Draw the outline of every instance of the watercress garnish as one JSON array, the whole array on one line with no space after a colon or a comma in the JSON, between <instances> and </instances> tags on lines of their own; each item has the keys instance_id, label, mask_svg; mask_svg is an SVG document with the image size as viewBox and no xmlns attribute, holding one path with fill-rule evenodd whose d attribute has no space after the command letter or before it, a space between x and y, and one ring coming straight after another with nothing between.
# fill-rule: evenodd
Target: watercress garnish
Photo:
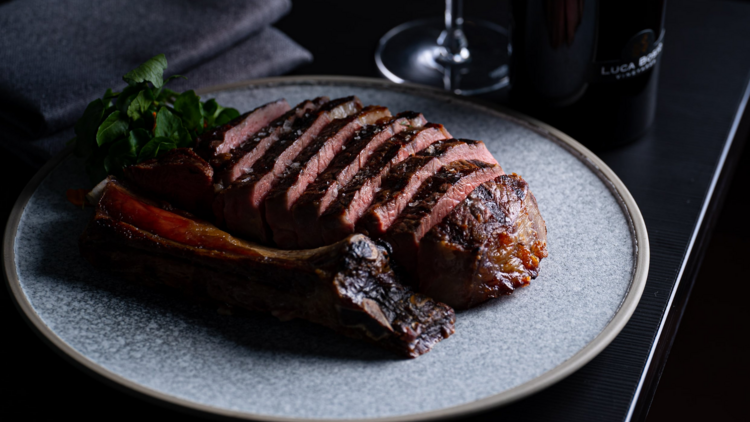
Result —
<instances>
[{"instance_id":1,"label":"watercress garnish","mask_svg":"<svg viewBox=\"0 0 750 422\"><path fill-rule=\"evenodd\" d=\"M108 89L102 98L89 103L80 119L75 124L75 138L70 141L74 146L74 155L86 158L86 170L93 184L110 174L121 175L124 167L158 157L172 149L193 146L195 139L202 133L224 124L241 115L237 110L220 106L213 98L203 103L193 90L178 93L163 86L179 75L163 79L167 63L165 55L159 54L123 76L123 80L128 84L120 93Z\"/></svg>"}]
</instances>

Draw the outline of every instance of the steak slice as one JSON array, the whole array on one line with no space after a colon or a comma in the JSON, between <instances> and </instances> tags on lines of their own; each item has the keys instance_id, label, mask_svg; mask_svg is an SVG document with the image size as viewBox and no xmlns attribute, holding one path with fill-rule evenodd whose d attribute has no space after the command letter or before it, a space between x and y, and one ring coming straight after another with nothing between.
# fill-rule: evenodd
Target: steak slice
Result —
<instances>
[{"instance_id":1,"label":"steak slice","mask_svg":"<svg viewBox=\"0 0 750 422\"><path fill-rule=\"evenodd\" d=\"M433 227L439 223L478 186L503 174L502 170L499 165L473 160L459 160L444 166L433 176L423 183L411 201L398 217L384 237L392 246L394 250L394 258L413 276L418 276L417 269L417 259L420 239Z\"/></svg>"},{"instance_id":2,"label":"steak slice","mask_svg":"<svg viewBox=\"0 0 750 422\"><path fill-rule=\"evenodd\" d=\"M419 268L420 292L459 309L470 308L491 298L512 293L515 289L526 285L538 275L540 261L547 256L546 226L539 212L536 200L523 179L515 174L501 176L479 186L447 217L426 234L420 242L418 264Z\"/></svg>"},{"instance_id":3,"label":"steak slice","mask_svg":"<svg viewBox=\"0 0 750 422\"><path fill-rule=\"evenodd\" d=\"M366 163L371 154L381 145L393 136L405 129L420 127L425 124L426 120L422 114L410 111L401 113L392 119L383 121L367 126L356 132L346 146L345 150L339 152L323 173L319 175L315 181L308 186L292 207L299 247L307 248L322 246L324 243L318 219L336 197L340 189L348 184Z\"/></svg>"},{"instance_id":4,"label":"steak slice","mask_svg":"<svg viewBox=\"0 0 750 422\"><path fill-rule=\"evenodd\" d=\"M296 120L302 118L307 113L313 112L325 102L329 101L328 97L322 97L317 99L304 101L275 120L228 153L215 157L209 162L215 170L214 180L217 185L217 190L222 189L249 171L257 160L281 137L289 133Z\"/></svg>"},{"instance_id":5,"label":"steak slice","mask_svg":"<svg viewBox=\"0 0 750 422\"><path fill-rule=\"evenodd\" d=\"M460 139L448 139L434 143L415 155L408 158L395 167L385 179L371 206L357 223L357 231L375 237L382 237L391 225L401 213L424 181L433 175L443 166L458 160L475 160L490 163L497 164L496 160L488 150L483 142L479 141Z\"/></svg>"},{"instance_id":6,"label":"steak slice","mask_svg":"<svg viewBox=\"0 0 750 422\"><path fill-rule=\"evenodd\" d=\"M441 124L429 123L422 127L401 131L378 148L371 156L366 163L321 216L319 223L321 227L324 243L329 244L342 239L354 232L356 223L359 218L368 208L381 184L382 179L388 174L393 167L411 155L420 151L435 142L452 137Z\"/></svg>"},{"instance_id":7,"label":"steak slice","mask_svg":"<svg viewBox=\"0 0 750 422\"><path fill-rule=\"evenodd\" d=\"M196 140L195 149L198 154L207 161L211 161L215 157L228 153L258 131L288 111L290 107L284 98L261 106L244 114L229 122L200 135Z\"/></svg>"},{"instance_id":8,"label":"steak slice","mask_svg":"<svg viewBox=\"0 0 750 422\"><path fill-rule=\"evenodd\" d=\"M213 181L213 170L210 165L190 148L178 148L169 151L161 157L148 160L141 163L123 168L127 179L140 189L155 198L166 201L189 212L205 217L210 217L212 204L214 196Z\"/></svg>"},{"instance_id":9,"label":"steak slice","mask_svg":"<svg viewBox=\"0 0 750 422\"><path fill-rule=\"evenodd\" d=\"M280 179L267 195L265 203L265 209L266 219L272 231L275 244L281 248L288 249L298 248L298 245L291 208L310 183L328 166L333 158L344 148L345 143L351 139L355 131L380 120L392 117L387 108L379 106L368 106L359 113L348 117L331 122L294 160Z\"/></svg>"},{"instance_id":10,"label":"steak slice","mask_svg":"<svg viewBox=\"0 0 750 422\"><path fill-rule=\"evenodd\" d=\"M264 243L270 243L271 236L265 221L264 209L265 197L300 152L311 143L324 127L334 120L349 116L361 110L361 103L357 97L348 97L326 102L315 112L306 114L304 118L296 120L290 132L272 144L263 156L255 163L247 174L234 182L217 196L214 206L214 211L220 221L224 221L229 230L239 234Z\"/></svg>"},{"instance_id":11,"label":"steak slice","mask_svg":"<svg viewBox=\"0 0 750 422\"><path fill-rule=\"evenodd\" d=\"M415 357L428 351L435 344L453 333L455 317L452 309L425 296L412 292L398 283L389 265L387 253L364 235L355 235L328 247L311 250L285 251L262 247L237 239L205 222L165 210L123 188L116 180L110 179L97 205L94 216L79 240L80 253L97 268L115 273L131 281L152 286L165 286L183 294L216 303L271 313L283 320L299 318L326 326L346 336L365 340L407 357Z\"/></svg>"}]
</instances>

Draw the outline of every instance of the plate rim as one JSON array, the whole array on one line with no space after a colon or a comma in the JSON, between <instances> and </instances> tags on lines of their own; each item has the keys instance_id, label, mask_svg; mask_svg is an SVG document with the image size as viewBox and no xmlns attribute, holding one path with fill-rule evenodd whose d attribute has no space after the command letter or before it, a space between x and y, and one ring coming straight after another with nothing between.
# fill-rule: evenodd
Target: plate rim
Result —
<instances>
[{"instance_id":1,"label":"plate rim","mask_svg":"<svg viewBox=\"0 0 750 422\"><path fill-rule=\"evenodd\" d=\"M573 138L545 123L507 108L481 99L464 97L432 87L406 83L398 84L383 79L346 76L309 76L301 75L264 78L219 85L198 89L195 93L202 95L243 88L294 85L352 85L357 87L382 89L450 101L475 108L526 127L562 147L577 158L601 179L615 197L628 221L633 238L634 257L633 272L629 288L614 315L600 333L572 356L555 367L526 382L504 391L481 399L442 409L403 415L360 419L356 420L382 422L435 420L468 415L509 404L542 390L562 380L585 365L607 347L626 325L636 308L646 284L650 261L650 247L645 222L634 199L622 181L600 158ZM3 274L14 303L25 320L46 344L80 369L111 386L150 402L165 405L176 410L197 412L206 415L222 416L235 419L282 422L321 421L340 421L344 419L313 419L276 416L238 411L202 404L168 394L132 381L97 364L68 344L46 325L31 305L20 284L15 263L15 239L21 217L32 195L43 181L72 151L72 146L68 146L41 167L23 189L10 212L3 236Z\"/></svg>"}]
</instances>

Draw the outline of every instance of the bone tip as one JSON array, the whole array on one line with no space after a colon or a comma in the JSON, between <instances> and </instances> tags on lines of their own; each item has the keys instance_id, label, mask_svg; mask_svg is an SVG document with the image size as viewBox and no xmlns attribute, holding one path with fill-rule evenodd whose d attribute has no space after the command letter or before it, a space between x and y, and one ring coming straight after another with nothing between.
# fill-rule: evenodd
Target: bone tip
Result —
<instances>
[{"instance_id":1,"label":"bone tip","mask_svg":"<svg viewBox=\"0 0 750 422\"><path fill-rule=\"evenodd\" d=\"M347 238L346 242L351 246L353 251L363 259L372 260L376 260L379 255L379 250L373 241L368 237L362 234L353 234Z\"/></svg>"}]
</instances>

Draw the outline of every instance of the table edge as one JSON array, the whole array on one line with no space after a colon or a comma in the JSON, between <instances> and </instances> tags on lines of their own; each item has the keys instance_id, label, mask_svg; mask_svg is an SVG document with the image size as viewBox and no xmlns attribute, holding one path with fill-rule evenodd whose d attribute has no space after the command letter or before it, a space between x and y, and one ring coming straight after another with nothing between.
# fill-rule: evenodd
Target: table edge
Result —
<instances>
[{"instance_id":1,"label":"table edge","mask_svg":"<svg viewBox=\"0 0 750 422\"><path fill-rule=\"evenodd\" d=\"M648 378L655 377L654 381L658 385L660 373L666 362L666 357L663 362L658 362L658 367L652 367L654 357L660 348L664 328L671 319L676 318L674 332L670 333L666 352L668 356L671 343L678 328L683 309L680 309L678 316L672 311L673 303L679 291L689 263L693 259L700 258L693 255L696 242L704 239L699 239L702 231L706 229L705 224L708 220L708 210L714 200L723 200L723 198L714 198L719 180L722 178L729 152L736 143L736 139L740 126L746 122L750 122L750 109L748 105L750 101L750 73L746 79L744 92L740 100L715 171L704 201L674 285L671 290L670 297L660 321L660 325L652 342L648 357L626 416L625 422L631 422L635 416L636 420L645 420L657 386L648 388L652 391L646 396L642 396ZM701 264L696 268L690 268L697 273ZM689 280L688 290L692 287L692 280ZM696 252L700 255L704 252L696 248ZM696 274L689 274L693 279Z\"/></svg>"}]
</instances>

